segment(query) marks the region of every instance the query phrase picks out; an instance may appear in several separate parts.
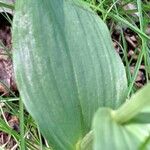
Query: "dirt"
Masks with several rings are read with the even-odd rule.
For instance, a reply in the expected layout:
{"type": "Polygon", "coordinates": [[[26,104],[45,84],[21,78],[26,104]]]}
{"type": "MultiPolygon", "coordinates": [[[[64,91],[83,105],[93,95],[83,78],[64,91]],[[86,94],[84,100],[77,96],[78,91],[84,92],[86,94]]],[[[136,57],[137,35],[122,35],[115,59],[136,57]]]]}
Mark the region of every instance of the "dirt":
{"type": "MultiPolygon", "coordinates": [[[[7,21],[3,15],[5,14],[1,12],[0,17],[0,96],[3,97],[11,96],[10,90],[13,92],[17,91],[16,85],[15,83],[13,69],[11,55],[12,57],[12,53],[11,30],[11,24],[7,21]]],[[[14,150],[18,148],[18,146],[15,140],[9,135],[3,132],[0,132],[0,147],[2,147],[6,149],[7,150],[9,150],[13,148],[14,150]]],[[[15,130],[15,131],[19,132],[19,121],[17,117],[13,115],[6,111],[4,111],[4,114],[0,116],[3,120],[6,119],[11,129],[15,130]]],[[[6,108],[6,107],[5,103],[0,103],[0,108],[5,110],[6,108]]],[[[9,14],[8,14],[11,20],[12,18],[13,17],[9,14]]]]}
{"type": "MultiPolygon", "coordinates": [[[[127,28],[123,30],[123,35],[124,33],[125,40],[127,47],[127,58],[130,63],[130,67],[129,65],[130,70],[130,74],[133,75],[134,73],[135,68],[138,58],[139,55],[141,51],[140,43],[140,39],[139,39],[138,35],[131,31],[131,30],[127,28]]],[[[112,39],[113,39],[114,46],[116,50],[119,54],[122,59],[123,62],[126,67],[126,64],[125,59],[122,48],[121,46],[124,44],[122,43],[120,31],[114,28],[112,35],[112,39]]],[[[138,89],[142,87],[143,87],[146,82],[145,67],[143,64],[144,64],[144,61],[142,61],[142,63],[138,72],[138,74],[134,84],[135,88],[138,89]]]]}
{"type": "MultiPolygon", "coordinates": [[[[2,13],[1,12],[0,19],[0,23],[1,21],[0,28],[0,93],[4,96],[9,94],[9,89],[13,91],[17,90],[16,89],[16,85],[15,83],[13,69],[11,55],[12,57],[12,50],[11,52],[12,47],[11,38],[11,27],[10,23],[6,20],[2,13]]],[[[9,15],[10,19],[12,19],[12,17],[13,16],[9,15]]]]}

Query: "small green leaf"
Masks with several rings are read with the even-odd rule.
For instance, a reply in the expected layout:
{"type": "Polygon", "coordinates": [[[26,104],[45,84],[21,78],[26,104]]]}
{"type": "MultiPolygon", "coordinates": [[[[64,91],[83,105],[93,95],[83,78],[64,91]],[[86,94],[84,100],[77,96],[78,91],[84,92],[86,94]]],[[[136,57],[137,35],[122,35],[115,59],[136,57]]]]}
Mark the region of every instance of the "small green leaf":
{"type": "MultiPolygon", "coordinates": [[[[131,150],[138,150],[141,146],[142,143],[149,137],[150,129],[150,121],[149,117],[150,111],[150,84],[148,84],[131,97],[131,99],[127,101],[115,111],[107,108],[100,108],[98,112],[96,114],[94,118],[93,124],[94,140],[94,150],[104,149],[107,150],[111,149],[120,150],[131,150]]],[[[150,145],[146,144],[145,149],[150,149],[150,145]]]]}
{"type": "Polygon", "coordinates": [[[139,145],[140,141],[134,134],[126,129],[126,126],[121,125],[115,122],[115,120],[113,120],[113,111],[109,109],[105,108],[100,108],[96,114],[95,115],[93,123],[94,141],[94,150],[138,150],[139,145]]]}
{"type": "Polygon", "coordinates": [[[121,123],[125,123],[129,121],[129,120],[133,118],[140,113],[140,111],[148,106],[150,106],[150,84],[149,84],[145,86],[131,97],[129,101],[128,99],[119,109],[114,112],[114,118],[117,122],[121,123]]]}

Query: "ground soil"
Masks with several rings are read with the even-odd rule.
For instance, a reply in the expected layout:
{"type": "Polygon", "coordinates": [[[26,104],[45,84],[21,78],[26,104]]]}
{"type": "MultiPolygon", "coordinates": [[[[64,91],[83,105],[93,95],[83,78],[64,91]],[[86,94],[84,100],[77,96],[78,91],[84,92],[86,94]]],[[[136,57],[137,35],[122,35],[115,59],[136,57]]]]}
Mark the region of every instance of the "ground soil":
{"type": "MultiPolygon", "coordinates": [[[[11,25],[5,18],[3,13],[1,13],[0,16],[0,96],[3,97],[9,97],[13,95],[10,92],[10,90],[14,92],[18,91],[17,90],[14,78],[13,68],[11,56],[12,55],[12,51],[11,32],[11,25]]],[[[10,150],[13,148],[14,150],[18,149],[18,146],[16,144],[15,140],[9,135],[5,133],[0,131],[0,147],[6,147],[3,149],[10,150]]],[[[3,116],[0,116],[3,120],[5,115],[5,117],[9,125],[13,130],[19,131],[19,121],[17,117],[12,115],[8,112],[4,112],[4,115],[4,116],[3,116]]],[[[5,105],[4,103],[0,103],[0,107],[4,109],[5,109],[5,105]]],[[[12,18],[13,17],[9,14],[8,14],[11,20],[12,18]]]]}

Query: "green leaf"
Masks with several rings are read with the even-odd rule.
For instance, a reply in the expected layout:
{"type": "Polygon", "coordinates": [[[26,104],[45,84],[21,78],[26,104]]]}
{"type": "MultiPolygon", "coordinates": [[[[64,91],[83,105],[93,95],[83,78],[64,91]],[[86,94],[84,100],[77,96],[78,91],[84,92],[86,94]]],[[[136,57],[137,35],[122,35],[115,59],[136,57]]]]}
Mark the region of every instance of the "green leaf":
{"type": "Polygon", "coordinates": [[[140,113],[134,117],[134,118],[129,121],[129,123],[133,123],[146,124],[150,123],[150,112],[148,113],[140,113]]]}
{"type": "MultiPolygon", "coordinates": [[[[150,84],[148,84],[136,93],[116,110],[115,111],[107,108],[100,108],[96,114],[95,115],[93,123],[93,128],[94,150],[104,149],[105,150],[115,149],[116,150],[131,150],[136,150],[140,148],[142,143],[146,143],[145,142],[149,136],[150,130],[150,118],[149,120],[150,112],[150,84]]],[[[145,150],[150,148],[150,144],[144,144],[144,146],[145,150]]],[[[92,139],[92,137],[89,138],[92,139]]]]}
{"type": "MultiPolygon", "coordinates": [[[[132,119],[137,115],[141,112],[139,111],[141,111],[149,106],[150,108],[150,84],[149,84],[145,86],[136,93],[129,99],[131,100],[127,100],[119,109],[115,111],[114,116],[114,118],[117,122],[122,123],[126,123],[132,119]]],[[[139,117],[141,117],[140,115],[139,117]]],[[[145,117],[144,115],[143,117],[145,117]]]]}
{"type": "Polygon", "coordinates": [[[109,109],[105,108],[100,108],[96,114],[94,118],[93,124],[94,140],[94,150],[132,150],[137,150],[138,148],[138,146],[137,146],[139,142],[137,138],[132,135],[127,129],[120,125],[115,122],[112,118],[113,111],[109,109]]]}
{"type": "Polygon", "coordinates": [[[88,133],[91,127],[91,122],[94,114],[100,106],[107,106],[115,109],[123,103],[125,99],[125,92],[127,85],[125,71],[121,60],[113,47],[109,32],[106,26],[100,18],[88,8],[82,6],[72,1],[62,0],[31,0],[18,0],[16,3],[16,10],[13,22],[13,46],[14,52],[13,56],[14,68],[17,84],[23,101],[27,109],[38,123],[41,130],[48,142],[54,149],[63,150],[75,149],[76,144],[88,133]]]}
{"type": "Polygon", "coordinates": [[[100,108],[96,114],[94,118],[93,124],[94,140],[94,150],[111,150],[109,149],[116,150],[138,150],[139,146],[140,148],[140,143],[144,142],[145,138],[146,139],[148,131],[150,128],[150,127],[146,126],[147,125],[141,126],[137,124],[129,125],[121,125],[118,123],[113,119],[113,115],[114,111],[111,110],[106,108],[100,108]],[[146,134],[143,133],[145,132],[146,134]]]}

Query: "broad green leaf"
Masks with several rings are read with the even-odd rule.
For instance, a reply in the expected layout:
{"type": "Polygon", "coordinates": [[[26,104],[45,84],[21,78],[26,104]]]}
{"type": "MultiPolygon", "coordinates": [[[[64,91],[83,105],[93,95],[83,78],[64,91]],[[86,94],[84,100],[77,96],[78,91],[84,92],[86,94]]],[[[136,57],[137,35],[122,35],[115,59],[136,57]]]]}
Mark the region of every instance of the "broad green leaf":
{"type": "Polygon", "coordinates": [[[14,68],[17,84],[23,101],[27,109],[38,123],[43,134],[46,138],[49,144],[56,150],[68,150],[75,149],[76,144],[88,133],[91,127],[91,122],[94,114],[100,106],[105,106],[110,107],[115,109],[123,103],[125,99],[125,92],[127,85],[125,71],[122,63],[115,51],[112,44],[109,32],[106,26],[100,18],[88,8],[84,7],[79,4],[72,1],[62,0],[18,0],[16,3],[16,11],[13,22],[13,46],[14,52],[13,56],[14,68]]]}

